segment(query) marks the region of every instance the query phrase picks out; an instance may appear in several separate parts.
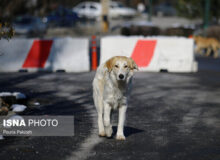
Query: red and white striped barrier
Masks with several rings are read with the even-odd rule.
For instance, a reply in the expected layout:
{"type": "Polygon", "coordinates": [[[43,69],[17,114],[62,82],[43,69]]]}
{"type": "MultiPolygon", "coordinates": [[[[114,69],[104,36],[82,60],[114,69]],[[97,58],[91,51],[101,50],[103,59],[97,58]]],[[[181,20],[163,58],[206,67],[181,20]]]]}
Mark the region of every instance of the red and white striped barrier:
{"type": "MultiPolygon", "coordinates": [[[[81,72],[90,70],[89,63],[90,65],[89,52],[89,39],[83,38],[57,38],[59,39],[49,40],[25,39],[13,39],[9,41],[5,40],[0,40],[0,72],[14,72],[22,69],[26,69],[29,71],[36,71],[40,70],[51,71],[64,70],[67,72],[81,72]]],[[[102,63],[113,56],[122,55],[132,57],[139,67],[140,71],[157,71],[166,70],[169,72],[193,72],[197,71],[197,64],[194,59],[193,48],[193,39],[170,37],[151,37],[147,38],[139,37],[133,37],[113,36],[111,37],[107,37],[101,38],[101,58],[100,62],[102,63]]],[[[92,69],[95,69],[97,65],[97,52],[95,40],[92,40],[92,69]]]]}
{"type": "Polygon", "coordinates": [[[197,68],[197,63],[194,59],[193,46],[193,41],[192,39],[172,37],[151,37],[147,38],[139,37],[133,37],[115,36],[106,37],[101,39],[101,63],[105,62],[105,61],[113,56],[117,56],[118,55],[132,57],[139,67],[139,71],[150,71],[157,72],[165,70],[169,72],[196,72],[198,67],[197,68]]]}
{"type": "Polygon", "coordinates": [[[89,71],[89,40],[85,38],[57,38],[59,39],[49,40],[23,39],[13,39],[9,41],[5,40],[0,40],[0,72],[12,72],[17,71],[21,69],[27,69],[31,71],[43,70],[47,71],[51,71],[64,70],[67,72],[76,72],[89,71]]]}

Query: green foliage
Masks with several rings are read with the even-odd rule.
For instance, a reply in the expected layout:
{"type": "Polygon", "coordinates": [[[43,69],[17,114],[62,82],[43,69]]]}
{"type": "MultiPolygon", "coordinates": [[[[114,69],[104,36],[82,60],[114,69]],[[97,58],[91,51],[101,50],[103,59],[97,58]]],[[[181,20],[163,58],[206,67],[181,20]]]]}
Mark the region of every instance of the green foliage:
{"type": "Polygon", "coordinates": [[[15,32],[13,28],[9,23],[5,22],[6,23],[0,23],[0,40],[3,38],[8,40],[12,38],[14,36],[15,32]]]}
{"type": "Polygon", "coordinates": [[[202,0],[178,0],[177,4],[177,8],[176,6],[179,16],[190,18],[190,19],[202,17],[203,15],[203,5],[204,1],[202,0]]]}
{"type": "MultiPolygon", "coordinates": [[[[177,6],[176,6],[179,16],[180,16],[192,19],[195,18],[203,18],[205,13],[204,9],[205,7],[205,1],[207,0],[178,0],[177,2],[177,6]]],[[[214,18],[214,19],[218,19],[218,18],[220,15],[220,9],[219,11],[220,5],[220,1],[218,0],[209,0],[210,2],[210,16],[209,18],[210,20],[214,18]]]]}

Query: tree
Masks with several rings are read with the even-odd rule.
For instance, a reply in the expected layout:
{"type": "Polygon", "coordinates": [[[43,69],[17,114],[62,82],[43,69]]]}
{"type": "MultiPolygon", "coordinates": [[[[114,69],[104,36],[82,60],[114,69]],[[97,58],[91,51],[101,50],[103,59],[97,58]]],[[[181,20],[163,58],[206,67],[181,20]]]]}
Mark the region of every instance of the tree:
{"type": "MultiPolygon", "coordinates": [[[[205,14],[205,7],[207,0],[178,0],[177,5],[176,7],[178,12],[179,16],[181,16],[192,19],[197,18],[204,18],[205,14]]],[[[218,0],[209,0],[210,5],[209,16],[209,20],[217,22],[220,15],[220,9],[219,11],[220,5],[220,1],[218,0]]]]}
{"type": "Polygon", "coordinates": [[[0,41],[2,38],[7,39],[8,39],[8,40],[13,37],[14,33],[15,33],[14,30],[10,24],[5,22],[6,23],[0,23],[0,41]]]}
{"type": "Polygon", "coordinates": [[[202,17],[203,11],[202,1],[198,0],[179,0],[177,3],[177,8],[176,6],[178,13],[178,15],[183,17],[190,18],[190,19],[202,17]]]}

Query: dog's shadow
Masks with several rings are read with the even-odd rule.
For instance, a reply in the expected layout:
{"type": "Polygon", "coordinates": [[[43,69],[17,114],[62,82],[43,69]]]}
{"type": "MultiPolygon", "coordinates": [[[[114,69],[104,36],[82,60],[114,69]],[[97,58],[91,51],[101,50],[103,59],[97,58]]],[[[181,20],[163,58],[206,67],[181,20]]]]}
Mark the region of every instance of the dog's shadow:
{"type": "MultiPolygon", "coordinates": [[[[125,137],[129,137],[128,136],[142,132],[144,132],[144,130],[139,129],[127,126],[125,126],[124,129],[124,133],[125,137]]],[[[113,131],[113,135],[111,136],[115,136],[117,131],[117,126],[114,126],[112,127],[113,131]]]]}

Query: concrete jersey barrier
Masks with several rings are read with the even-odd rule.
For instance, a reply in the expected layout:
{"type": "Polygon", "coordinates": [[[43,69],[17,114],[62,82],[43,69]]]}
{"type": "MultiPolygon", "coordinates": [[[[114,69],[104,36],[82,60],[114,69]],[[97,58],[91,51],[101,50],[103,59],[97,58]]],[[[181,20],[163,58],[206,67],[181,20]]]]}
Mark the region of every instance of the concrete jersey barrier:
{"type": "Polygon", "coordinates": [[[139,67],[140,71],[150,71],[157,72],[165,70],[169,72],[197,72],[197,64],[194,59],[193,46],[193,40],[188,38],[168,37],[136,37],[114,36],[108,36],[110,37],[105,37],[101,39],[101,63],[105,62],[105,61],[113,56],[121,55],[124,56],[132,57],[139,67]]]}
{"type": "Polygon", "coordinates": [[[67,72],[78,72],[89,71],[89,40],[86,38],[59,38],[52,40],[25,39],[15,38],[9,41],[5,40],[0,40],[0,47],[1,51],[0,62],[0,72],[15,72],[21,69],[26,69],[30,71],[35,71],[42,70],[49,71],[64,70],[67,72]]]}
{"type": "MultiPolygon", "coordinates": [[[[37,70],[52,71],[63,70],[67,72],[81,72],[90,70],[89,47],[89,38],[59,38],[51,40],[23,39],[15,38],[9,41],[5,40],[0,40],[0,72],[14,72],[22,69],[26,69],[29,71],[39,71],[37,70]]],[[[140,71],[151,71],[158,72],[164,70],[170,72],[193,72],[197,71],[197,64],[194,59],[193,48],[193,40],[191,39],[174,37],[135,37],[113,36],[101,38],[100,48],[101,46],[101,57],[100,62],[102,63],[113,56],[120,55],[132,57],[139,67],[140,71]]]]}

